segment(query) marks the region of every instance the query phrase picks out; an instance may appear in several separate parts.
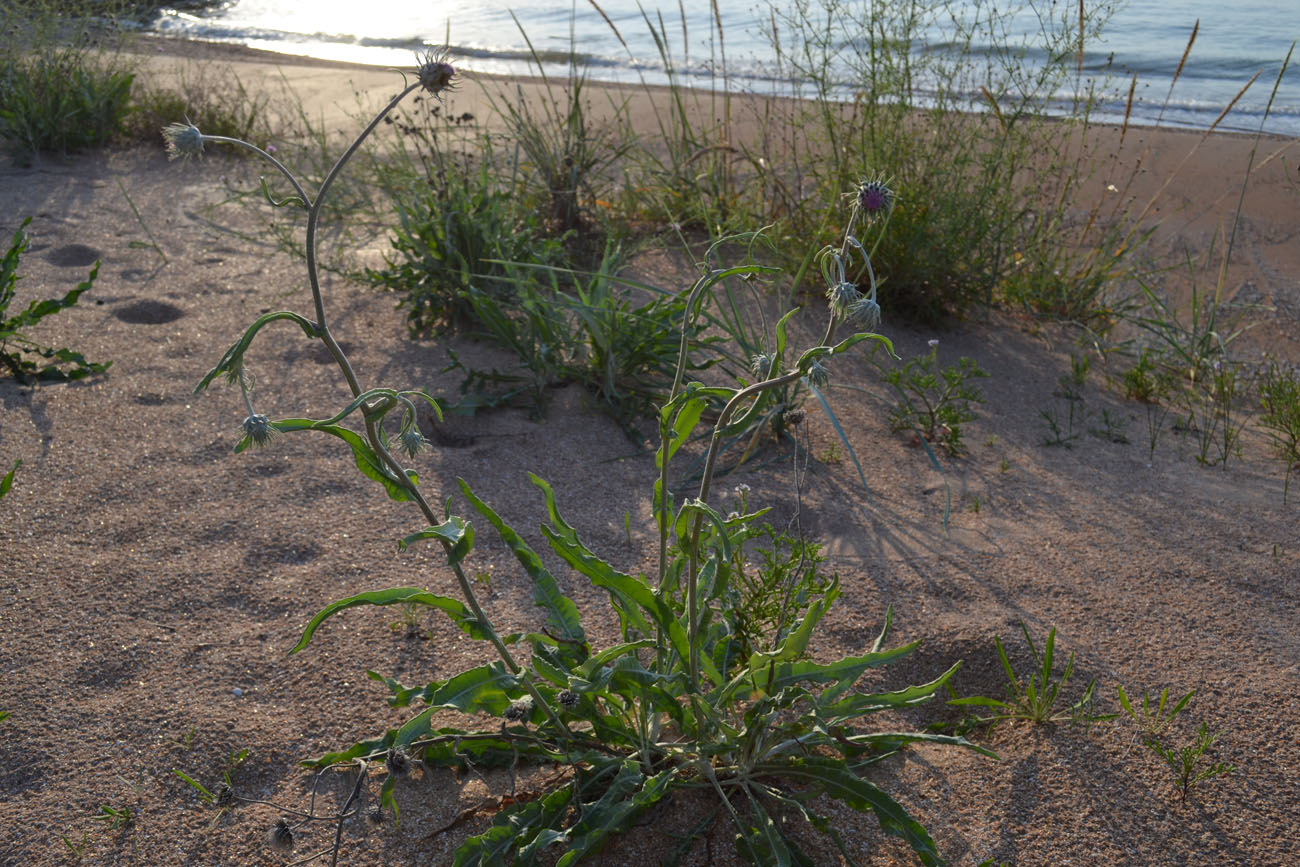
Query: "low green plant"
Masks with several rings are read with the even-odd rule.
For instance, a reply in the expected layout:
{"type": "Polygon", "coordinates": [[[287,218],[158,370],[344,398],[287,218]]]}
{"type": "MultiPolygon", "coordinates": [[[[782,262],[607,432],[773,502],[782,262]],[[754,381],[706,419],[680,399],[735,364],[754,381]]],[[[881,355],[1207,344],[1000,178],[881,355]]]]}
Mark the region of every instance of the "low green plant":
{"type": "Polygon", "coordinates": [[[110,831],[125,830],[134,824],[136,818],[132,808],[128,806],[116,807],[105,804],[100,806],[99,810],[93,818],[104,823],[110,831]]]}
{"type": "Polygon", "coordinates": [[[1193,422],[1191,426],[1197,442],[1196,460],[1203,465],[1225,468],[1231,456],[1240,456],[1240,436],[1247,420],[1236,413],[1240,393],[1249,388],[1249,382],[1243,380],[1242,365],[1226,358],[1212,363],[1205,377],[1190,381],[1186,387],[1177,392],[1182,401],[1181,407],[1193,422]]]}
{"type": "Polygon", "coordinates": [[[938,340],[930,340],[928,353],[911,358],[901,366],[882,367],[885,381],[893,388],[898,401],[889,413],[889,423],[895,431],[913,431],[926,441],[938,445],[954,457],[964,453],[962,425],[978,419],[971,405],[984,402],[983,394],[970,380],[989,376],[971,358],[961,357],[956,365],[941,367],[938,360],[938,340]]]}
{"type": "Polygon", "coordinates": [[[1157,354],[1146,348],[1140,354],[1137,362],[1122,375],[1121,382],[1127,398],[1141,402],[1144,406],[1148,438],[1149,458],[1153,457],[1155,449],[1173,404],[1170,398],[1179,381],[1173,370],[1157,361],[1157,354]]]}
{"type": "Polygon", "coordinates": [[[1172,704],[1169,704],[1169,688],[1164,688],[1153,706],[1152,697],[1144,692],[1140,708],[1131,702],[1122,685],[1117,685],[1118,695],[1122,709],[1137,726],[1142,739],[1147,742],[1160,738],[1187,705],[1195,694],[1195,690],[1191,690],[1172,704]]]}
{"type": "Polygon", "coordinates": [[[983,504],[982,498],[977,494],[972,496],[968,504],[967,510],[975,514],[979,514],[983,504]]]}
{"type": "Polygon", "coordinates": [[[1095,679],[1090,681],[1078,699],[1068,704],[1063,704],[1062,693],[1073,676],[1076,657],[1072,652],[1063,670],[1058,675],[1054,670],[1055,627],[1050,629],[1041,656],[1026,626],[1022,621],[1021,628],[1034,662],[1034,669],[1026,676],[1017,675],[997,635],[994,640],[1007,680],[1006,687],[1008,698],[1004,700],[978,696],[952,699],[949,704],[961,707],[985,707],[993,709],[993,715],[973,719],[969,723],[993,726],[1008,720],[1023,720],[1038,724],[1061,723],[1087,728],[1093,723],[1114,719],[1117,714],[1098,714],[1093,710],[1095,679]]]}
{"type": "Polygon", "coordinates": [[[1270,437],[1278,456],[1284,462],[1286,469],[1283,503],[1286,503],[1292,474],[1300,465],[1300,377],[1295,370],[1286,368],[1275,362],[1265,370],[1259,390],[1262,411],[1258,423],[1270,437]]]}
{"type": "Polygon", "coordinates": [[[1043,446],[1070,448],[1083,434],[1082,428],[1089,416],[1084,404],[1083,387],[1088,366],[1086,356],[1081,364],[1078,359],[1072,357],[1071,371],[1058,379],[1058,386],[1053,392],[1054,403],[1038,413],[1048,427],[1049,432],[1043,441],[1043,446]],[[1065,405],[1063,420],[1060,405],[1063,401],[1065,405]]]}
{"type": "Polygon", "coordinates": [[[1206,724],[1202,723],[1197,731],[1195,740],[1180,747],[1171,748],[1156,740],[1148,741],[1148,745],[1166,764],[1174,774],[1181,802],[1185,804],[1188,797],[1201,783],[1214,777],[1232,773],[1237,769],[1229,763],[1212,761],[1206,758],[1221,733],[1210,734],[1206,724]]]}
{"type": "Polygon", "coordinates": [[[185,117],[209,133],[253,141],[270,142],[277,132],[272,123],[272,93],[266,90],[248,87],[231,68],[208,64],[185,64],[168,79],[152,77],[132,87],[130,111],[125,120],[125,133],[134,139],[156,143],[158,129],[176,117],[185,117]]]}
{"type": "Polygon", "coordinates": [[[89,846],[89,837],[87,833],[83,831],[80,841],[75,842],[67,835],[60,835],[60,839],[64,844],[73,860],[78,863],[86,856],[89,846]]]}
{"type": "Polygon", "coordinates": [[[1127,425],[1124,418],[1114,414],[1107,408],[1102,408],[1101,425],[1097,427],[1089,427],[1089,433],[1094,436],[1105,441],[1118,444],[1128,444],[1129,440],[1126,430],[1127,425]]]}
{"type": "Polygon", "coordinates": [[[28,338],[24,331],[40,322],[45,317],[74,306],[82,294],[91,289],[98,273],[98,262],[91,270],[87,279],[60,299],[50,299],[31,302],[26,309],[11,315],[8,309],[16,292],[20,257],[29,247],[29,239],[24,230],[31,220],[29,216],[14,234],[11,247],[0,263],[0,361],[20,383],[28,383],[32,378],[48,380],[69,381],[107,370],[111,363],[88,362],[83,355],[70,349],[46,347],[28,338]],[[27,356],[37,356],[46,360],[43,364],[27,356]]]}
{"type": "MultiPolygon", "coordinates": [[[[424,56],[414,78],[376,117],[336,163],[313,196],[280,162],[254,146],[176,123],[166,133],[176,153],[195,154],[207,143],[226,142],[258,152],[282,171],[307,213],[307,266],[315,318],[284,310],[260,316],[200,381],[198,391],[223,376],[240,389],[247,413],[237,451],[295,432],[317,431],[344,441],[362,472],[396,501],[412,503],[427,526],[401,540],[400,548],[431,542],[442,547],[460,599],[409,586],[366,592],[333,602],[310,619],[292,653],[306,649],[330,616],[355,606],[418,604],[441,610],[462,631],[491,650],[497,659],[416,688],[373,673],[391,689],[393,707],[425,706],[403,725],[309,763],[319,769],[351,767],[357,779],[342,807],[329,815],[300,811],[302,825],[318,819],[336,824],[334,858],[345,819],[357,812],[369,789],[371,765],[385,766],[379,804],[396,814],[394,790],[417,766],[465,768],[544,763],[566,768],[534,797],[505,804],[487,830],[469,838],[453,856],[457,866],[533,861],[551,846],[565,848],[560,864],[575,864],[678,790],[701,789],[717,794],[720,804],[710,815],[733,821],[739,854],[755,863],[808,863],[793,839],[771,818],[774,810],[802,816],[848,854],[839,832],[812,807],[811,796],[825,795],[877,816],[885,832],[902,837],[925,864],[941,863],[936,847],[923,826],[889,795],[858,772],[913,741],[958,745],[989,753],[957,736],[865,730],[865,716],[922,703],[945,685],[958,666],[921,685],[872,694],[854,688],[864,672],[907,656],[920,642],[886,649],[892,614],[865,652],[825,664],[805,658],[814,632],[841,591],[834,579],[801,610],[785,612],[785,637],[746,654],[729,600],[743,581],[735,572],[736,552],[757,532],[764,510],[726,517],[709,503],[721,441],[753,423],[759,395],[804,377],[825,384],[825,362],[865,341],[889,342],[865,330],[836,339],[848,311],[833,306],[822,340],[801,353],[786,352],[786,317],[777,326],[777,349],[761,379],[734,387],[687,381],[695,319],[720,281],[760,270],[752,263],[707,270],[687,292],[674,378],[657,413],[659,435],[652,503],[658,546],[657,567],[648,575],[623,572],[591,551],[561,515],[555,494],[542,478],[530,477],[546,503],[543,534],[554,555],[608,596],[619,625],[620,641],[602,651],[592,647],[579,611],[534,549],[462,479],[457,485],[466,503],[516,556],[546,622],[533,631],[504,635],[483,609],[465,568],[477,534],[473,523],[450,509],[435,510],[394,449],[413,459],[424,444],[416,425],[416,400],[439,404],[421,391],[364,388],[329,326],[317,275],[314,242],[325,196],[350,157],[387,112],[419,87],[436,96],[446,90],[454,71],[440,55],[424,56]],[[253,341],[267,324],[289,321],[330,351],[348,387],[342,411],[323,419],[271,418],[256,411],[247,361],[253,341]],[[671,462],[711,406],[717,405],[697,496],[677,500],[670,483],[671,462]],[[445,709],[492,719],[480,729],[435,727],[434,716],[445,709]],[[342,424],[350,417],[364,427],[364,433],[342,424]]],[[[292,848],[295,829],[283,818],[271,831],[277,847],[292,848]]],[[[779,572],[795,551],[773,553],[779,572]]],[[[838,253],[843,259],[856,241],[850,231],[838,253]]]]}

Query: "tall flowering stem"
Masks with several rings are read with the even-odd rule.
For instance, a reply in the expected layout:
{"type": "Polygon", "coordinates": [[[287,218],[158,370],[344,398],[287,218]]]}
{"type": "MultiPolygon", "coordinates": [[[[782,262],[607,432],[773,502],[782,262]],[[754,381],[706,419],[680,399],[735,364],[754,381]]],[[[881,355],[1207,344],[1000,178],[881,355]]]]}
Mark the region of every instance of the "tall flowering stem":
{"type": "MultiPolygon", "coordinates": [[[[191,123],[171,124],[162,130],[171,158],[200,156],[206,143],[227,144],[251,150],[273,165],[293,188],[295,194],[277,202],[262,183],[268,201],[275,206],[296,205],[307,210],[306,243],[306,263],[315,316],[314,323],[289,313],[310,336],[321,340],[340,369],[363,417],[368,445],[384,465],[385,475],[418,507],[431,526],[442,523],[437,514],[388,447],[380,427],[385,414],[399,402],[404,403],[403,443],[410,452],[419,448],[406,434],[415,409],[409,399],[395,393],[372,398],[363,390],[350,361],[329,328],[319,277],[317,239],[322,206],[330,189],[353,156],[386,116],[414,90],[423,89],[436,97],[451,87],[455,71],[442,54],[425,54],[414,79],[385,105],[335,162],[313,197],[282,162],[266,150],[237,138],[204,134],[191,123]]],[[[458,559],[452,556],[453,544],[439,538],[466,604],[512,674],[522,674],[521,683],[561,732],[568,732],[567,726],[534,685],[531,677],[513,656],[486,615],[458,559]]],[[[273,423],[253,410],[248,388],[243,388],[248,417],[243,425],[247,438],[256,445],[266,444],[274,430],[273,423]]],[[[241,387],[245,385],[241,348],[230,363],[238,366],[241,387]]]]}

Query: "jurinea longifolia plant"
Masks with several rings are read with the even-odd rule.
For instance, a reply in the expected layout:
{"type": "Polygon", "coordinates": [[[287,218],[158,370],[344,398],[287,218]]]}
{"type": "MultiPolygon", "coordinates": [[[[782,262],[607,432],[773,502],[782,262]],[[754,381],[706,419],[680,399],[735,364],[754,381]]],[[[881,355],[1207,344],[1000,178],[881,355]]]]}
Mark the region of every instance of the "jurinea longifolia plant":
{"type": "Polygon", "coordinates": [[[734,822],[739,852],[755,864],[807,862],[768,810],[800,813],[844,851],[842,836],[810,807],[810,794],[825,794],[877,816],[884,831],[905,838],[924,864],[941,863],[927,830],[893,799],[858,773],[860,768],[916,740],[978,748],[959,737],[924,733],[870,732],[860,726],[863,716],[924,702],[948,681],[957,665],[929,683],[880,694],[853,689],[863,672],[907,656],[920,642],[884,649],[892,617],[887,610],[880,634],[860,654],[823,664],[806,658],[813,631],[840,592],[837,576],[800,600],[765,646],[739,642],[728,588],[766,509],[726,515],[709,503],[719,444],[752,424],[764,392],[803,380],[824,385],[830,359],[865,341],[890,342],[872,331],[880,317],[869,253],[853,230],[887,220],[895,195],[883,179],[868,180],[855,192],[844,241],[821,254],[831,308],[822,341],[795,356],[787,346],[788,312],[756,367],[757,381],[729,387],[686,381],[694,321],[721,282],[770,270],[753,262],[716,268],[721,242],[709,249],[703,274],[689,290],[674,382],[659,411],[653,510],[658,538],[658,569],[650,575],[625,573],[591,551],[561,515],[551,486],[534,475],[550,519],[541,529],[555,555],[610,596],[623,640],[601,651],[591,648],[580,614],[536,552],[462,480],[457,480],[464,499],[516,555],[546,621],[533,633],[502,635],[486,615],[464,570],[475,540],[475,526],[464,517],[435,511],[397,454],[413,458],[425,444],[416,425],[416,400],[438,404],[423,391],[363,387],[329,326],[317,273],[316,240],[322,200],[359,145],[403,98],[418,88],[437,96],[451,86],[455,71],[441,52],[423,56],[414,79],[376,116],[332,167],[314,196],[269,152],[242,141],[206,135],[189,123],[170,125],[164,132],[173,156],[198,156],[206,144],[227,143],[254,150],[282,173],[294,192],[273,205],[301,207],[307,213],[306,260],[315,317],[282,310],[259,317],[198,385],[200,391],[221,375],[241,389],[247,413],[237,451],[301,430],[322,431],[346,442],[363,474],[382,485],[393,500],[415,504],[428,526],[400,540],[399,547],[437,541],[461,594],[458,599],[411,586],[371,591],[336,601],[312,617],[293,653],[306,647],[326,618],[358,605],[424,605],[443,611],[463,632],[491,647],[496,658],[447,679],[410,689],[385,676],[393,707],[425,706],[404,725],[308,763],[319,769],[350,767],[357,776],[344,805],[330,813],[284,810],[268,838],[279,849],[295,846],[294,832],[318,821],[332,822],[334,843],[319,854],[337,858],[342,822],[367,810],[372,780],[380,780],[379,811],[396,813],[393,791],[400,781],[439,767],[512,766],[525,760],[571,769],[537,797],[508,802],[485,832],[468,838],[456,851],[455,865],[531,863],[549,846],[565,849],[558,863],[566,866],[599,849],[610,835],[627,829],[675,789],[705,787],[719,794],[719,813],[734,822]],[[322,341],[340,369],[348,390],[342,410],[327,419],[272,418],[256,410],[245,355],[263,326],[281,319],[296,323],[310,339],[322,341]],[[715,419],[697,495],[677,500],[670,485],[669,464],[711,407],[715,419]],[[433,714],[448,710],[491,719],[479,728],[434,727],[433,714]],[[848,278],[855,268],[865,268],[871,282],[864,294],[848,278]],[[397,450],[387,426],[397,412],[397,450]],[[838,328],[854,332],[834,342],[838,328]],[[360,431],[342,424],[358,418],[360,431]]]}

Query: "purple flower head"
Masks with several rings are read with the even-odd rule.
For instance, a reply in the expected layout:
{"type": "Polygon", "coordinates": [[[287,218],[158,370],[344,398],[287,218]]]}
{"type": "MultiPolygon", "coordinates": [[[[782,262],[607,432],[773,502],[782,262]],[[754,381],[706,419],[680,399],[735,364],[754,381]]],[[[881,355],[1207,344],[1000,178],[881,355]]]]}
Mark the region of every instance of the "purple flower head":
{"type": "Polygon", "coordinates": [[[417,74],[421,87],[428,92],[435,96],[439,96],[445,91],[451,88],[456,71],[453,65],[448,61],[445,51],[429,50],[419,57],[419,65],[417,74]]]}
{"type": "Polygon", "coordinates": [[[858,188],[856,202],[859,209],[868,219],[875,219],[887,215],[892,208],[896,199],[896,194],[884,180],[878,178],[861,182],[858,188]]]}

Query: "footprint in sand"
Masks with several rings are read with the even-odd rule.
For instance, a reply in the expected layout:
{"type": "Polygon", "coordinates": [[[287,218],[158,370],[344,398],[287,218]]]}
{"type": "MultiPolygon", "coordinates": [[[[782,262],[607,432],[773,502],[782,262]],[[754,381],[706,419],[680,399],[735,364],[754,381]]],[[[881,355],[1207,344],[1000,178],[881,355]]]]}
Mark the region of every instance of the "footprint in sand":
{"type": "Polygon", "coordinates": [[[157,325],[172,322],[186,315],[185,311],[176,306],[166,302],[150,299],[144,299],[133,303],[114,311],[114,316],[120,320],[129,324],[157,325]]]}
{"type": "Polygon", "coordinates": [[[57,247],[45,255],[45,259],[53,265],[61,267],[85,267],[93,264],[102,257],[100,252],[86,245],[74,243],[57,247]]]}

